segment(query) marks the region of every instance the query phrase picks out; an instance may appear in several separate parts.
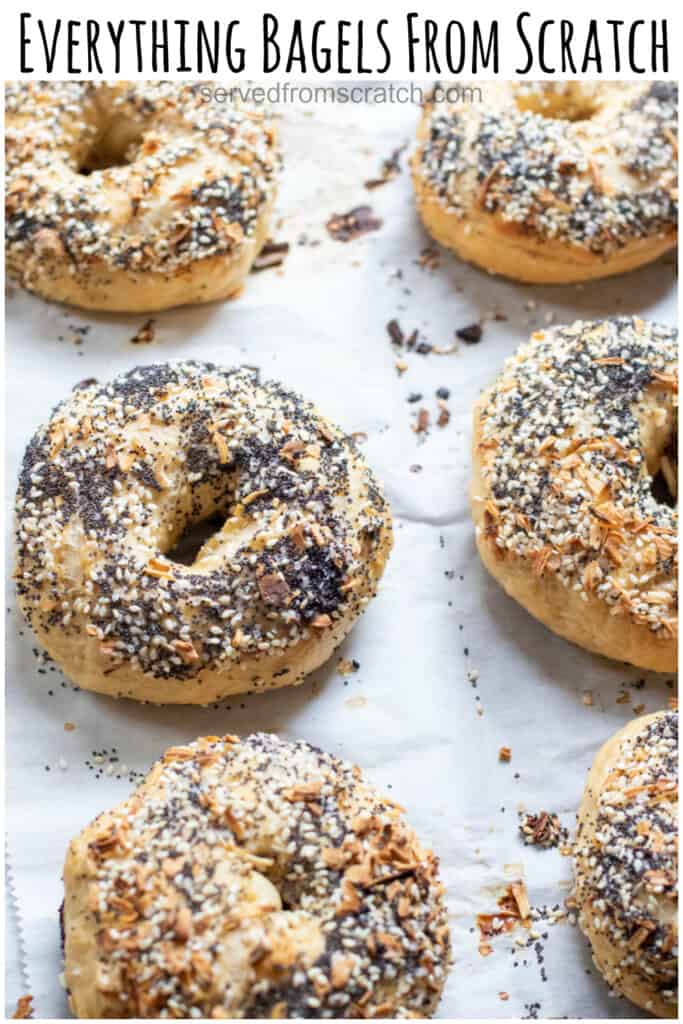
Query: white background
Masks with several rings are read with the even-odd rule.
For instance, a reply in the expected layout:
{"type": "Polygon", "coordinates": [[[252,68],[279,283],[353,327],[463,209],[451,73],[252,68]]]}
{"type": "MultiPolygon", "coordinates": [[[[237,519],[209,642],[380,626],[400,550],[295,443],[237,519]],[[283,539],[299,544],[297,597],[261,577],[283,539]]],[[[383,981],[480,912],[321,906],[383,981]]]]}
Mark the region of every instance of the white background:
{"type": "MultiPolygon", "coordinates": [[[[137,19],[165,18],[169,19],[241,21],[235,41],[247,51],[246,77],[260,78],[262,66],[262,13],[274,13],[279,20],[283,44],[288,39],[294,19],[302,19],[310,32],[316,19],[326,19],[327,25],[321,39],[333,46],[335,23],[343,19],[352,23],[348,38],[355,39],[355,24],[362,19],[366,24],[366,59],[383,62],[383,50],[373,44],[375,23],[382,18],[388,19],[385,36],[393,58],[387,78],[409,76],[406,15],[411,11],[420,14],[415,26],[421,38],[425,34],[420,22],[431,18],[439,23],[438,47],[445,37],[445,28],[449,20],[461,21],[469,41],[474,18],[479,20],[483,30],[494,18],[500,21],[501,55],[499,78],[514,78],[527,56],[516,29],[517,17],[523,12],[530,12],[523,29],[535,49],[540,25],[546,20],[569,20],[574,27],[573,50],[579,62],[591,19],[599,22],[604,77],[634,77],[627,65],[626,50],[622,50],[622,67],[615,65],[608,18],[626,22],[626,27],[636,20],[644,20],[649,28],[638,30],[639,45],[647,39],[651,19],[668,18],[671,61],[669,77],[678,76],[679,5],[653,0],[645,5],[635,0],[601,0],[599,5],[588,0],[576,0],[562,4],[522,0],[517,5],[498,0],[458,6],[443,0],[421,0],[420,4],[391,0],[347,0],[342,4],[327,3],[322,5],[306,0],[267,0],[258,4],[234,5],[208,2],[188,4],[177,0],[141,4],[135,0],[120,0],[114,5],[97,5],[85,0],[63,0],[57,7],[49,0],[32,0],[12,7],[4,17],[5,27],[1,41],[6,78],[19,78],[19,13],[26,12],[33,16],[28,29],[32,41],[30,53],[38,59],[41,47],[37,19],[42,17],[50,35],[58,18],[63,21],[61,32],[66,34],[68,21],[137,19]]],[[[559,69],[560,33],[557,24],[548,30],[545,51],[548,64],[559,69]]],[[[149,65],[140,75],[135,69],[135,49],[129,47],[120,74],[145,78],[154,77],[149,65]]],[[[54,77],[68,77],[65,53],[60,42],[54,77]]],[[[437,73],[421,65],[413,73],[416,78],[437,73]]],[[[320,77],[311,66],[306,73],[310,80],[320,77]]],[[[585,73],[588,78],[597,76],[593,63],[585,73]]],[[[44,76],[37,61],[35,78],[44,76]]],[[[462,73],[466,78],[470,71],[467,65],[462,73]]],[[[538,68],[531,77],[541,77],[538,68]]],[[[292,77],[300,77],[299,71],[292,71],[292,77]]],[[[443,66],[440,74],[450,77],[443,66]]],[[[113,72],[104,68],[105,78],[113,72]]],[[[570,69],[564,77],[574,77],[570,69]]],[[[82,45],[76,54],[84,54],[82,45]]]]}

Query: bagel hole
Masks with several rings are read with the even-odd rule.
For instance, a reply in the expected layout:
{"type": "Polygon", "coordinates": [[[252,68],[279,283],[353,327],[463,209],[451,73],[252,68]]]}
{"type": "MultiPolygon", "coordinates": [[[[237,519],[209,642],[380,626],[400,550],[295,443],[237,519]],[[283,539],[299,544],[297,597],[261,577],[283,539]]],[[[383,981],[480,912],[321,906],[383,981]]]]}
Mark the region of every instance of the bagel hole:
{"type": "Polygon", "coordinates": [[[518,109],[523,112],[530,112],[550,119],[577,122],[590,120],[597,112],[598,105],[594,98],[586,94],[579,83],[568,83],[563,91],[531,88],[527,90],[523,88],[516,93],[515,100],[518,109]]]}
{"type": "Polygon", "coordinates": [[[86,176],[94,172],[116,167],[127,166],[135,160],[137,151],[143,140],[143,134],[139,127],[115,118],[107,126],[80,161],[78,168],[78,173],[86,176]]]}
{"type": "Polygon", "coordinates": [[[652,476],[651,489],[652,495],[658,503],[673,508],[677,507],[677,467],[678,457],[676,436],[662,455],[658,471],[652,476]]]}
{"type": "Polygon", "coordinates": [[[226,522],[226,516],[217,512],[206,518],[191,524],[185,529],[172,548],[164,553],[164,557],[170,561],[191,567],[195,562],[200,551],[211,538],[220,532],[226,522]]]}

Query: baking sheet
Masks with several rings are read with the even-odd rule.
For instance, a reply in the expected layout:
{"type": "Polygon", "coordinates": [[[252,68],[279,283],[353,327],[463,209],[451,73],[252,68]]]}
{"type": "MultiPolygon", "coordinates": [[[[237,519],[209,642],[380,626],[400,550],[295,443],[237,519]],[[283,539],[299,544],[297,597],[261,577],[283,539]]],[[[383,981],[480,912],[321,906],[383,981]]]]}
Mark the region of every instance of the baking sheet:
{"type": "Polygon", "coordinates": [[[554,907],[566,898],[571,862],[557,851],[524,847],[517,834],[519,809],[555,811],[571,827],[587,770],[598,746],[642,705],[647,712],[666,705],[673,681],[603,660],[571,646],[534,621],[487,577],[476,555],[467,504],[471,404],[508,355],[536,326],[627,312],[676,323],[674,266],[671,258],[623,278],[564,288],[528,287],[495,279],[442,252],[436,270],[418,265],[427,240],[415,215],[404,152],[400,176],[370,193],[362,183],[377,176],[382,161],[413,134],[419,111],[413,106],[353,106],[285,108],[282,123],[286,162],[274,238],[292,243],[284,267],[251,275],[243,295],[232,303],[171,311],[155,317],[156,338],[149,346],[130,344],[145,318],[80,314],[14,291],[7,301],[7,496],[10,512],[20,458],[34,429],[75,383],[90,376],[103,380],[141,363],[188,357],[253,365],[306,395],[348,430],[366,433],[365,454],[386,487],[395,518],[395,547],[379,594],[338,654],[302,686],[233,700],[219,709],[151,708],[76,691],[53,666],[44,663],[16,612],[11,585],[7,600],[7,818],[9,850],[28,976],[22,980],[18,957],[9,957],[7,995],[10,1011],[27,982],[39,1018],[68,1015],[62,986],[57,909],[61,900],[60,872],[67,843],[94,815],[120,801],[163,749],[203,734],[267,729],[305,739],[360,764],[368,777],[406,807],[411,822],[438,853],[447,890],[455,960],[439,1012],[441,1017],[638,1017],[640,1013],[609,994],[591,965],[582,934],[568,923],[538,924],[539,942],[519,930],[494,941],[494,954],[481,957],[475,915],[494,910],[502,887],[523,873],[533,906],[554,907]],[[451,347],[456,329],[485,318],[483,339],[445,355],[396,352],[385,328],[391,318],[436,346],[451,347]],[[331,240],[324,227],[327,217],[367,202],[383,220],[382,230],[345,244],[331,240]],[[449,388],[450,423],[437,428],[437,390],[449,388]],[[420,407],[429,409],[432,425],[426,438],[410,428],[420,407]],[[358,671],[343,678],[336,669],[338,657],[357,659],[358,671]],[[510,763],[500,763],[497,753],[504,744],[513,751],[510,763]],[[395,367],[397,357],[409,365],[401,376],[395,367]]]}

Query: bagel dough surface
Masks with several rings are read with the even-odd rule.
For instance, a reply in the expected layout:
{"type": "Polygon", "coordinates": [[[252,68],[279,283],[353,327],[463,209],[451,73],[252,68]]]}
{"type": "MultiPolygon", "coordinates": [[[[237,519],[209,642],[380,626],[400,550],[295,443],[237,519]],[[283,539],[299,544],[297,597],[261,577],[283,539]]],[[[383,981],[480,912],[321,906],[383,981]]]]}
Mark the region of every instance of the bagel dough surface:
{"type": "Polygon", "coordinates": [[[575,896],[579,911],[579,924],[592,945],[594,960],[610,987],[643,1009],[659,1017],[678,1017],[677,1004],[678,768],[678,715],[674,712],[659,712],[631,721],[602,747],[591,769],[579,813],[575,858],[576,870],[575,896]]]}
{"type": "Polygon", "coordinates": [[[221,103],[198,83],[162,82],[21,82],[6,85],[6,253],[8,274],[44,298],[100,311],[146,312],[227,298],[238,292],[267,235],[280,159],[273,121],[260,109],[232,101],[221,103]]]}
{"type": "Polygon", "coordinates": [[[478,549],[485,566],[515,600],[556,633],[596,653],[664,673],[677,670],[677,511],[675,507],[677,416],[677,331],[627,316],[607,321],[584,321],[536,332],[505,365],[495,384],[479,399],[474,412],[472,507],[478,549]]]}
{"type": "Polygon", "coordinates": [[[397,805],[365,783],[358,769],[303,742],[286,741],[267,733],[245,737],[208,737],[168,750],[129,799],[96,819],[70,844],[64,870],[65,975],[71,1008],[79,1018],[130,1017],[280,1018],[429,1017],[438,1003],[450,960],[448,927],[436,857],[422,846],[397,805]]]}
{"type": "Polygon", "coordinates": [[[437,241],[455,250],[461,257],[493,273],[531,283],[564,283],[598,278],[631,270],[677,247],[677,85],[672,82],[567,82],[485,82],[458,89],[459,100],[448,103],[446,94],[426,103],[412,164],[418,210],[428,231],[437,241]]]}
{"type": "Polygon", "coordinates": [[[298,683],[331,655],[373,596],[391,547],[391,514],[378,484],[352,440],[322,417],[312,405],[275,382],[260,382],[257,372],[189,361],[139,367],[105,384],[87,382],[60,404],[27,447],[17,495],[17,588],[20,607],[43,646],[71,680],[86,689],[158,703],[206,703],[237,693],[298,683]],[[181,562],[174,549],[200,523],[215,530],[189,561],[181,562]]]}

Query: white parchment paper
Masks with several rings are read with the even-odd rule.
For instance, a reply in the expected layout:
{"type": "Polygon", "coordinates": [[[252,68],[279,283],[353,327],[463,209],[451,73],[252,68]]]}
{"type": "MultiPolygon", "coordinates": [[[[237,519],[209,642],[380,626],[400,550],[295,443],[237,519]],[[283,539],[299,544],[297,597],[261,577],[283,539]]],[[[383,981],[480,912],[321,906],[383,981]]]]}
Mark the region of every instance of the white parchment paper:
{"type": "MultiPolygon", "coordinates": [[[[517,834],[518,809],[557,811],[571,827],[588,767],[600,744],[642,705],[649,711],[666,705],[671,682],[592,656],[554,636],[506,597],[485,573],[475,551],[467,501],[471,405],[509,353],[552,314],[557,322],[626,312],[676,323],[674,268],[670,259],[623,278],[578,287],[532,288],[494,279],[444,253],[436,271],[416,264],[427,240],[417,220],[407,170],[371,193],[363,186],[395,148],[412,137],[419,112],[412,106],[285,109],[281,128],[287,155],[274,238],[293,244],[284,268],[252,275],[242,297],[228,304],[172,311],[156,316],[156,341],[145,347],[129,343],[145,318],[79,314],[17,292],[9,297],[7,341],[8,409],[7,498],[11,514],[16,476],[25,444],[55,403],[84,377],[108,378],[137,364],[188,357],[254,365],[309,397],[348,430],[367,433],[365,454],[384,484],[395,515],[395,547],[380,593],[339,653],[361,667],[346,679],[336,671],[336,657],[303,686],[232,701],[220,710],[145,707],[75,691],[60,673],[35,657],[33,637],[17,617],[11,585],[7,601],[8,801],[9,848],[31,994],[40,1018],[68,1015],[58,976],[61,969],[57,912],[61,899],[61,868],[67,843],[95,814],[121,800],[131,788],[129,770],[144,772],[166,747],[204,734],[269,729],[302,738],[358,763],[368,776],[407,808],[411,822],[439,854],[448,895],[455,961],[440,1010],[441,1017],[638,1016],[624,1001],[612,998],[593,969],[580,931],[565,922],[547,929],[536,950],[515,945],[519,931],[495,940],[492,956],[479,956],[475,915],[492,910],[505,883],[524,874],[533,905],[560,905],[566,897],[571,863],[557,851],[523,847],[517,834]],[[451,344],[455,330],[495,312],[508,319],[485,322],[483,340],[446,355],[395,352],[385,326],[391,318],[439,347],[451,344]],[[367,202],[383,220],[382,230],[346,244],[331,240],[323,226],[328,217],[367,202]],[[450,424],[436,427],[438,387],[450,388],[450,424]],[[419,407],[429,408],[433,427],[420,439],[410,428],[419,407]],[[513,750],[510,764],[497,760],[503,744],[513,750]],[[73,327],[91,328],[75,345],[73,327]],[[409,365],[402,377],[395,366],[397,355],[409,365]],[[615,702],[624,691],[631,703],[615,702]]],[[[11,1005],[24,988],[15,957],[9,957],[8,998],[11,1005]]]]}

